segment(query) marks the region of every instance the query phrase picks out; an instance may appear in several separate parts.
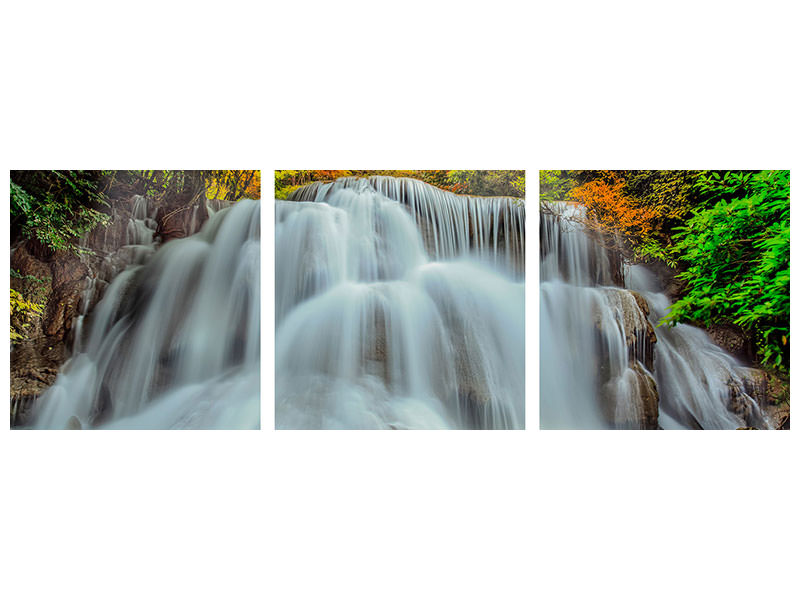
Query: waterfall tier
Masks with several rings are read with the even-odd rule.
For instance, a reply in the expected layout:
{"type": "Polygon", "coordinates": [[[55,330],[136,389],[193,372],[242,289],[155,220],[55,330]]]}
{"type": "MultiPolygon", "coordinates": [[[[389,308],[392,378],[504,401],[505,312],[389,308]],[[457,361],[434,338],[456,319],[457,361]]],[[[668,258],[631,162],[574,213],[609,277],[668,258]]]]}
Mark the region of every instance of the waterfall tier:
{"type": "Polygon", "coordinates": [[[297,190],[290,201],[276,203],[276,426],[280,428],[524,428],[524,209],[510,199],[461,197],[415,180],[375,177],[368,179],[345,178],[333,183],[316,183],[297,190]]]}
{"type": "Polygon", "coordinates": [[[384,176],[374,176],[367,178],[346,177],[333,182],[314,182],[295,191],[288,200],[304,202],[328,202],[327,198],[339,195],[343,189],[372,191],[406,206],[410,212],[419,231],[426,249],[432,259],[441,260],[464,256],[481,260],[519,280],[524,279],[525,269],[524,227],[525,223],[525,208],[519,199],[504,197],[482,197],[454,194],[416,179],[384,176]]]}
{"type": "Polygon", "coordinates": [[[560,429],[589,428],[653,429],[657,428],[732,429],[743,426],[768,427],[757,403],[748,392],[748,370],[712,342],[704,331],[682,323],[674,327],[657,327],[659,321],[668,312],[670,301],[645,266],[635,265],[623,272],[621,256],[608,236],[589,232],[582,206],[566,203],[554,203],[544,206],[541,218],[540,275],[540,402],[542,427],[560,429]]]}
{"type": "Polygon", "coordinates": [[[97,306],[86,316],[85,330],[76,341],[76,350],[50,389],[36,402],[34,427],[41,428],[258,428],[260,419],[259,382],[260,346],[260,203],[245,200],[214,215],[197,235],[167,243],[156,252],[151,245],[153,228],[146,203],[136,203],[127,230],[129,247],[151,249],[113,278],[97,306]]]}

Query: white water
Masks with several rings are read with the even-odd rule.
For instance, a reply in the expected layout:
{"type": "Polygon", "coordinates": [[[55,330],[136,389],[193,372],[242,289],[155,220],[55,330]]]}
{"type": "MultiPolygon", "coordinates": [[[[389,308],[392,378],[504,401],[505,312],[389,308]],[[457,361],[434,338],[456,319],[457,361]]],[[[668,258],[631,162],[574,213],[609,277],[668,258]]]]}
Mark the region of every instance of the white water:
{"type": "Polygon", "coordinates": [[[151,218],[145,202],[136,203],[126,238],[138,260],[113,278],[102,299],[84,320],[89,333],[79,333],[75,352],[54,383],[36,402],[34,428],[211,429],[258,428],[260,420],[259,381],[260,347],[260,203],[244,199],[231,208],[217,212],[196,235],[168,243],[153,254],[151,218]]]}
{"type": "Polygon", "coordinates": [[[476,198],[451,194],[415,180],[375,177],[368,180],[347,179],[300,188],[292,200],[276,204],[276,427],[281,428],[383,428],[406,429],[472,428],[524,428],[524,209],[507,198],[476,198]]]}
{"type": "MultiPolygon", "coordinates": [[[[125,225],[125,245],[117,249],[107,242],[109,227],[104,227],[102,233],[102,242],[95,236],[94,256],[87,253],[80,256],[81,262],[86,266],[89,273],[81,298],[79,309],[72,334],[73,340],[73,353],[78,355],[82,351],[83,327],[87,314],[94,305],[95,297],[104,291],[111,281],[123,270],[132,265],[140,265],[147,261],[156,250],[155,234],[157,227],[154,210],[150,210],[147,198],[137,194],[131,199],[132,207],[131,214],[125,225]],[[96,256],[101,258],[98,266],[96,256]]],[[[92,245],[87,242],[92,233],[87,233],[81,240],[80,246],[85,249],[92,245]]],[[[120,216],[115,207],[110,218],[113,224],[120,216]]]]}
{"type": "Polygon", "coordinates": [[[583,213],[579,206],[558,203],[548,208],[558,215],[543,214],[541,231],[540,344],[540,392],[541,424],[542,428],[637,428],[642,424],[643,386],[655,385],[658,396],[658,426],[665,429],[732,429],[747,425],[767,427],[755,400],[744,394],[744,366],[712,342],[703,330],[683,324],[672,327],[655,327],[668,310],[670,301],[660,289],[655,276],[640,264],[615,274],[614,252],[588,236],[582,223],[583,213]],[[732,388],[737,391],[745,407],[736,414],[729,407],[732,388]],[[643,314],[632,291],[639,293],[649,307],[650,315],[643,314]],[[658,341],[653,345],[648,339],[648,320],[658,341]],[[615,286],[624,278],[625,287],[615,286]]]}

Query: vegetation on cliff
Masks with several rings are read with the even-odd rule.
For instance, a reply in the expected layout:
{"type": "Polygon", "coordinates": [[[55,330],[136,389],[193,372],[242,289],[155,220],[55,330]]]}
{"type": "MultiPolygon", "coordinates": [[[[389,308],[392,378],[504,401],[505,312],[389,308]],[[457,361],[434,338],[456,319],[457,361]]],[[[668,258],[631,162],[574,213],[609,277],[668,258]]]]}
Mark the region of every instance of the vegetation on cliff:
{"type": "Polygon", "coordinates": [[[365,177],[380,175],[418,179],[435,186],[455,193],[482,196],[506,196],[523,199],[525,195],[525,171],[520,170],[317,170],[275,170],[275,198],[281,200],[286,199],[290,193],[303,185],[316,181],[329,181],[348,176],[365,177]]]}
{"type": "Polygon", "coordinates": [[[634,260],[661,260],[677,271],[677,278],[684,283],[683,291],[661,324],[684,322],[705,326],[731,323],[740,327],[754,343],[758,358],[764,366],[788,373],[789,343],[789,171],[540,171],[540,198],[545,201],[567,200],[585,204],[587,217],[600,228],[618,234],[634,260]]]}
{"type": "Polygon", "coordinates": [[[28,338],[31,321],[55,310],[44,311],[53,300],[54,287],[66,283],[62,276],[56,281],[44,273],[54,268],[63,276],[65,262],[77,262],[76,255],[93,253],[91,249],[81,246],[81,239],[96,228],[111,225],[112,200],[126,202],[136,194],[148,197],[152,206],[159,207],[159,232],[164,240],[175,237],[175,219],[168,223],[176,212],[199,205],[203,199],[229,201],[246,197],[260,199],[260,170],[207,170],[201,171],[141,170],[95,171],[43,170],[39,171],[11,171],[10,188],[11,243],[13,248],[25,245],[25,256],[29,253],[48,264],[34,272],[20,266],[22,272],[12,269],[10,305],[11,317],[11,340],[17,342],[28,338]]]}
{"type": "Polygon", "coordinates": [[[51,250],[67,250],[78,253],[77,239],[99,224],[108,223],[108,216],[97,209],[107,204],[98,190],[101,173],[88,171],[11,171],[10,199],[12,238],[19,237],[37,241],[51,250]]]}

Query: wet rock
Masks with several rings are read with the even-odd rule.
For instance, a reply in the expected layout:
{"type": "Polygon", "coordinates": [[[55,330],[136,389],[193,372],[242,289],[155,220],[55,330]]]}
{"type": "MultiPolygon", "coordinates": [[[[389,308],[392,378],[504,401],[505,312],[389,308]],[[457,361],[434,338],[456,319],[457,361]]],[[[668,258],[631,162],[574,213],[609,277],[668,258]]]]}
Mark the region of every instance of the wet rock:
{"type": "Polygon", "coordinates": [[[732,324],[715,324],[710,326],[706,329],[713,342],[731,354],[747,363],[752,363],[755,358],[752,342],[742,329],[732,324]]]}
{"type": "Polygon", "coordinates": [[[70,283],[82,282],[89,274],[88,269],[85,264],[83,264],[78,256],[64,251],[59,251],[55,253],[51,262],[51,271],[53,279],[53,287],[58,287],[70,283]]]}
{"type": "Polygon", "coordinates": [[[789,429],[789,383],[778,376],[759,369],[748,367],[740,367],[737,372],[742,381],[738,382],[730,382],[731,394],[731,404],[737,409],[742,410],[741,406],[744,398],[752,398],[757,404],[763,415],[764,419],[757,424],[757,426],[778,429],[789,429]]]}
{"type": "Polygon", "coordinates": [[[636,291],[630,290],[629,292],[634,299],[641,312],[646,316],[649,316],[650,312],[650,308],[648,303],[644,297],[640,293],[636,291]]]}
{"type": "Polygon", "coordinates": [[[40,338],[32,341],[28,340],[14,346],[11,356],[10,389],[11,407],[11,424],[15,427],[23,427],[29,423],[31,411],[36,400],[56,379],[60,366],[67,356],[67,352],[63,343],[56,343],[47,346],[47,340],[40,338]]]}
{"type": "Polygon", "coordinates": [[[769,426],[759,406],[757,399],[750,395],[747,390],[748,386],[739,381],[732,379],[728,381],[729,394],[728,401],[728,409],[743,421],[748,426],[766,430],[769,426]]]}
{"type": "MultiPolygon", "coordinates": [[[[35,399],[52,384],[61,365],[68,356],[65,341],[74,339],[72,334],[77,317],[83,309],[82,295],[91,272],[97,276],[86,309],[91,309],[101,298],[109,282],[129,264],[144,261],[151,250],[143,246],[128,247],[128,226],[133,213],[134,200],[131,194],[110,200],[110,205],[102,209],[113,218],[107,227],[97,227],[82,239],[81,245],[87,252],[81,256],[65,251],[52,251],[35,240],[20,241],[12,249],[11,267],[20,277],[11,276],[11,287],[21,293],[25,299],[43,305],[42,314],[31,317],[25,329],[26,339],[14,345],[11,360],[11,390],[12,424],[23,427],[35,399]]],[[[204,204],[200,203],[203,209],[187,215],[179,223],[182,232],[180,237],[190,234],[192,227],[199,227],[208,217],[204,204]]],[[[11,323],[19,328],[23,324],[17,319],[11,323]]],[[[165,206],[178,201],[166,198],[165,206]]]]}
{"type": "Polygon", "coordinates": [[[686,286],[686,282],[678,277],[679,272],[662,261],[657,259],[654,259],[643,262],[651,272],[656,275],[660,283],[660,287],[667,296],[672,299],[680,298],[684,293],[686,286]]]}
{"type": "MultiPolygon", "coordinates": [[[[204,202],[190,194],[181,194],[163,200],[157,211],[155,220],[157,225],[156,234],[165,243],[171,240],[188,237],[196,233],[200,225],[206,221],[209,217],[208,211],[204,202]]],[[[234,204],[222,201],[210,201],[214,210],[218,210],[234,204]]]]}
{"type": "Polygon", "coordinates": [[[769,403],[768,392],[769,384],[767,372],[754,368],[741,367],[738,372],[744,386],[744,393],[756,400],[761,408],[765,408],[769,403]]]}
{"type": "Polygon", "coordinates": [[[48,303],[44,328],[45,335],[56,340],[65,340],[72,327],[74,319],[77,315],[82,291],[81,287],[74,282],[68,282],[54,289],[48,303]]]}
{"type": "Polygon", "coordinates": [[[633,368],[637,373],[637,381],[639,388],[640,416],[638,424],[640,429],[658,429],[659,397],[656,383],[653,377],[638,364],[633,368]]]}
{"type": "MultiPolygon", "coordinates": [[[[637,361],[644,364],[647,370],[652,371],[654,366],[654,350],[657,339],[654,328],[647,318],[650,311],[647,301],[639,293],[623,289],[611,288],[604,291],[608,298],[610,307],[616,312],[615,316],[622,329],[628,349],[629,360],[632,367],[637,361]]],[[[597,303],[595,307],[594,321],[597,327],[602,330],[604,323],[604,307],[597,303]]]]}
{"type": "Polygon", "coordinates": [[[650,308],[645,298],[636,292],[614,288],[603,290],[606,302],[598,302],[594,307],[594,319],[598,334],[596,338],[598,383],[600,394],[601,409],[608,423],[613,427],[629,429],[654,429],[658,427],[658,404],[659,400],[656,382],[651,374],[653,370],[656,334],[647,318],[650,308]],[[620,335],[624,336],[627,353],[627,364],[615,364],[618,360],[609,355],[609,348],[614,347],[608,338],[620,335]]]}
{"type": "Polygon", "coordinates": [[[737,373],[741,379],[741,384],[731,383],[731,402],[736,408],[741,410],[742,398],[749,397],[756,401],[767,423],[762,422],[761,425],[777,429],[789,429],[789,417],[790,413],[788,381],[784,381],[776,375],[756,368],[741,367],[737,373]]]}
{"type": "Polygon", "coordinates": [[[637,362],[619,377],[606,383],[601,389],[600,399],[602,412],[609,425],[618,429],[631,429],[650,430],[658,428],[659,398],[656,382],[650,373],[637,362]]]}

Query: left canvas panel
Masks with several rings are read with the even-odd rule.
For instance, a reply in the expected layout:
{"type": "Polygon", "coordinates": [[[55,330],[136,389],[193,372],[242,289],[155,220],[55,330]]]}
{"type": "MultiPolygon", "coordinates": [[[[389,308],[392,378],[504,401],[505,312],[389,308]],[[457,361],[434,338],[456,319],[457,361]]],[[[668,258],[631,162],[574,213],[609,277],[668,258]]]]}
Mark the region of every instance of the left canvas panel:
{"type": "Polygon", "coordinates": [[[171,171],[167,170],[73,171],[29,171],[10,172],[11,273],[10,278],[11,328],[10,423],[16,429],[258,429],[260,423],[260,171],[246,170],[171,171]]]}

